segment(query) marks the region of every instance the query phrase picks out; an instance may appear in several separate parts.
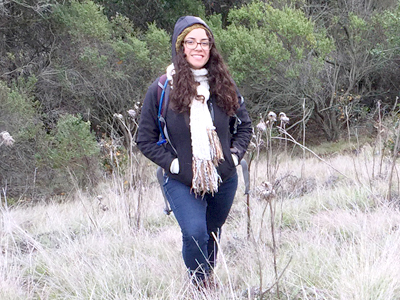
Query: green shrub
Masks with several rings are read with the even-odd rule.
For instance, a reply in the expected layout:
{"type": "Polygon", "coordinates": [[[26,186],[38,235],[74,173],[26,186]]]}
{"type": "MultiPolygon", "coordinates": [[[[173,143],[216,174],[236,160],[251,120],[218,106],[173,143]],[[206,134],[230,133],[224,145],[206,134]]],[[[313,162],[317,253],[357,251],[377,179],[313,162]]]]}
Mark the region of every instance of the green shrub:
{"type": "Polygon", "coordinates": [[[65,27],[72,36],[79,37],[83,37],[83,36],[95,38],[101,41],[109,39],[111,35],[111,26],[107,18],[103,13],[103,8],[91,1],[79,1],[71,0],[68,6],[63,4],[57,5],[54,11],[54,16],[57,21],[65,27]]]}
{"type": "Polygon", "coordinates": [[[12,147],[4,145],[0,147],[0,186],[6,188],[8,198],[19,199],[36,199],[55,194],[66,193],[77,187],[89,187],[96,183],[102,173],[99,161],[99,148],[94,136],[90,131],[90,122],[84,122],[80,117],[65,115],[60,118],[53,130],[46,132],[41,116],[37,111],[38,105],[34,100],[33,93],[36,81],[36,77],[31,77],[24,80],[20,79],[10,88],[0,82],[0,131],[8,131],[16,141],[12,147]]]}
{"type": "Polygon", "coordinates": [[[90,131],[90,123],[83,121],[81,117],[70,115],[63,115],[58,121],[55,133],[50,136],[50,145],[47,158],[52,168],[56,170],[59,178],[64,177],[61,181],[53,183],[57,185],[67,182],[71,184],[76,184],[80,187],[85,187],[90,186],[95,183],[100,175],[100,151],[94,135],[90,131]]]}
{"type": "Polygon", "coordinates": [[[39,151],[42,142],[46,135],[44,131],[44,127],[39,115],[36,111],[37,104],[34,100],[33,96],[34,85],[36,81],[36,77],[30,77],[25,80],[21,77],[11,87],[7,87],[4,83],[0,82],[0,132],[5,131],[9,132],[15,141],[14,145],[11,147],[4,146],[0,147],[0,186],[6,189],[8,197],[18,198],[21,197],[33,197],[36,189],[36,184],[40,177],[37,167],[35,154],[39,151]]]}
{"type": "Polygon", "coordinates": [[[216,41],[229,65],[231,73],[248,101],[248,109],[253,115],[261,113],[265,114],[272,108],[278,111],[290,111],[291,117],[301,117],[302,112],[301,99],[306,95],[314,95],[321,90],[320,75],[324,69],[324,59],[332,49],[333,45],[331,40],[318,31],[314,23],[306,17],[303,11],[291,7],[275,8],[270,4],[260,1],[255,1],[236,9],[231,9],[228,16],[230,25],[225,29],[219,28],[223,22],[215,17],[211,17],[211,24],[215,31],[216,41]]]}
{"type": "Polygon", "coordinates": [[[149,28],[144,39],[150,52],[150,61],[152,68],[156,74],[159,72],[165,72],[165,68],[171,61],[171,45],[170,41],[171,37],[169,35],[165,30],[157,28],[154,23],[149,25],[149,28]]]}

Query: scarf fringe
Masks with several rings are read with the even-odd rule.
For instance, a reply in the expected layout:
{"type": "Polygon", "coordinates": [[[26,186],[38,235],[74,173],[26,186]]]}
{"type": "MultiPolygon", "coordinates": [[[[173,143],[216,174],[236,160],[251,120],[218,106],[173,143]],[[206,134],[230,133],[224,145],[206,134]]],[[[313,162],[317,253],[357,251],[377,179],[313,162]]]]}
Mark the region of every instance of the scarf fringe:
{"type": "Polygon", "coordinates": [[[221,144],[215,129],[207,129],[207,132],[210,143],[210,152],[213,164],[216,166],[222,161],[224,160],[224,158],[221,144]]]}
{"type": "Polygon", "coordinates": [[[192,190],[196,195],[201,194],[203,197],[205,193],[210,192],[213,196],[215,191],[217,193],[219,184],[222,181],[217,171],[216,167],[224,158],[221,144],[215,129],[207,129],[207,132],[210,144],[210,148],[211,160],[206,160],[193,157],[192,164],[193,175],[192,184],[192,190]]]}
{"type": "Polygon", "coordinates": [[[211,160],[204,160],[198,159],[193,157],[192,164],[193,173],[192,186],[192,190],[196,196],[199,195],[204,196],[209,191],[213,196],[215,191],[217,193],[219,184],[222,180],[215,167],[211,160]]]}

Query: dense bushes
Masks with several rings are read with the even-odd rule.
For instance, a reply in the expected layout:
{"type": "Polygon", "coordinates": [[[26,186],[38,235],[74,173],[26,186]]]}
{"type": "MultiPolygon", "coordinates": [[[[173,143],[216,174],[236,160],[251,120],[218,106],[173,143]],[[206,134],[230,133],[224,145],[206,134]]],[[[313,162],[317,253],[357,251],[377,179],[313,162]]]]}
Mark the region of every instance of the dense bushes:
{"type": "Polygon", "coordinates": [[[328,140],[338,140],[344,126],[355,124],[359,127],[360,113],[373,112],[374,102],[379,99],[383,106],[392,106],[400,90],[398,82],[399,30],[399,7],[396,1],[389,0],[368,5],[359,1],[325,2],[316,6],[314,0],[300,1],[278,0],[267,3],[261,1],[229,0],[214,1],[212,5],[207,1],[192,1],[180,0],[164,2],[132,1],[83,1],[71,0],[58,3],[52,0],[40,1],[34,0],[24,4],[11,0],[5,0],[0,8],[0,57],[0,131],[9,131],[16,141],[12,148],[4,145],[0,147],[0,183],[12,197],[29,197],[68,192],[76,186],[89,186],[101,176],[99,149],[94,139],[126,139],[127,134],[113,118],[115,113],[124,115],[136,102],[141,102],[148,86],[170,64],[170,36],[174,22],[183,13],[205,17],[215,33],[216,42],[241,90],[244,94],[253,117],[266,114],[270,109],[288,112],[291,120],[299,120],[304,117],[323,130],[328,140]],[[363,111],[362,104],[368,97],[370,108],[363,111]],[[211,15],[212,11],[223,13],[211,15]]]}
{"type": "Polygon", "coordinates": [[[99,151],[94,135],[90,131],[89,122],[83,122],[81,118],[70,115],[61,116],[54,129],[47,134],[36,110],[37,103],[30,94],[35,82],[35,78],[29,78],[27,82],[19,81],[19,87],[7,88],[4,84],[0,84],[0,128],[5,129],[12,134],[15,143],[11,146],[1,145],[0,150],[0,185],[5,188],[6,195],[11,198],[20,197],[27,199],[35,199],[44,197],[51,194],[59,194],[69,192],[73,186],[81,188],[91,186],[101,175],[99,151]]]}

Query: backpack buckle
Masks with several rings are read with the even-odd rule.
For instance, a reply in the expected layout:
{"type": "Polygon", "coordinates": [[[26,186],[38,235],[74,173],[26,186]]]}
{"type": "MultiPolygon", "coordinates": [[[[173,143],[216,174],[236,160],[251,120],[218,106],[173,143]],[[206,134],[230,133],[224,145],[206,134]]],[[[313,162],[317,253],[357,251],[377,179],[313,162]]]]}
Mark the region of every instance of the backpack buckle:
{"type": "Polygon", "coordinates": [[[157,144],[158,145],[160,146],[166,143],[167,142],[166,139],[162,139],[158,141],[157,144]]]}

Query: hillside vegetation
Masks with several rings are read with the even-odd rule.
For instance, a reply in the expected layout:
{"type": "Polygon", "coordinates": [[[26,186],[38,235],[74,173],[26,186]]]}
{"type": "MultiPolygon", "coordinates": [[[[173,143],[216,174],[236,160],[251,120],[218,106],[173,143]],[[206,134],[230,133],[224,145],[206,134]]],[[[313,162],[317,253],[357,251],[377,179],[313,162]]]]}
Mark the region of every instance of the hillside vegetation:
{"type": "MultiPolygon", "coordinates": [[[[193,14],[204,18],[213,29],[217,46],[223,55],[235,80],[246,99],[246,104],[255,123],[265,118],[270,110],[286,112],[292,121],[286,130],[295,138],[303,140],[304,132],[307,144],[325,141],[335,142],[362,137],[376,137],[377,127],[398,109],[399,84],[400,8],[396,0],[346,0],[338,1],[292,0],[257,1],[237,0],[204,1],[196,0],[151,1],[87,0],[31,0],[27,1],[5,0],[0,3],[0,132],[9,134],[15,140],[12,147],[5,144],[0,145],[0,183],[11,204],[20,201],[50,201],[53,197],[68,196],[80,189],[95,190],[98,183],[109,180],[120,167],[131,168],[132,155],[136,152],[134,142],[141,103],[149,84],[164,72],[170,61],[170,38],[174,23],[181,14],[193,14]]],[[[129,178],[129,185],[134,186],[137,179],[129,178]]],[[[397,122],[389,127],[396,130],[397,122]]]]}
{"type": "Polygon", "coordinates": [[[400,185],[397,159],[400,145],[399,108],[400,3],[395,0],[273,0],[269,1],[227,0],[180,0],[158,1],[136,0],[2,0],[0,7],[0,299],[211,299],[313,299],[400,300],[400,218],[399,209],[400,185]],[[155,167],[137,151],[135,140],[141,104],[148,86],[162,73],[170,62],[170,41],[174,23],[183,13],[203,17],[213,30],[216,42],[241,92],[254,122],[254,135],[246,157],[250,170],[250,193],[245,195],[245,184],[242,178],[231,213],[224,228],[219,259],[214,278],[215,287],[200,292],[191,287],[181,256],[181,233],[174,217],[163,215],[164,203],[155,175],[155,167]],[[271,110],[286,113],[290,120],[288,124],[268,119],[271,110]]]}

